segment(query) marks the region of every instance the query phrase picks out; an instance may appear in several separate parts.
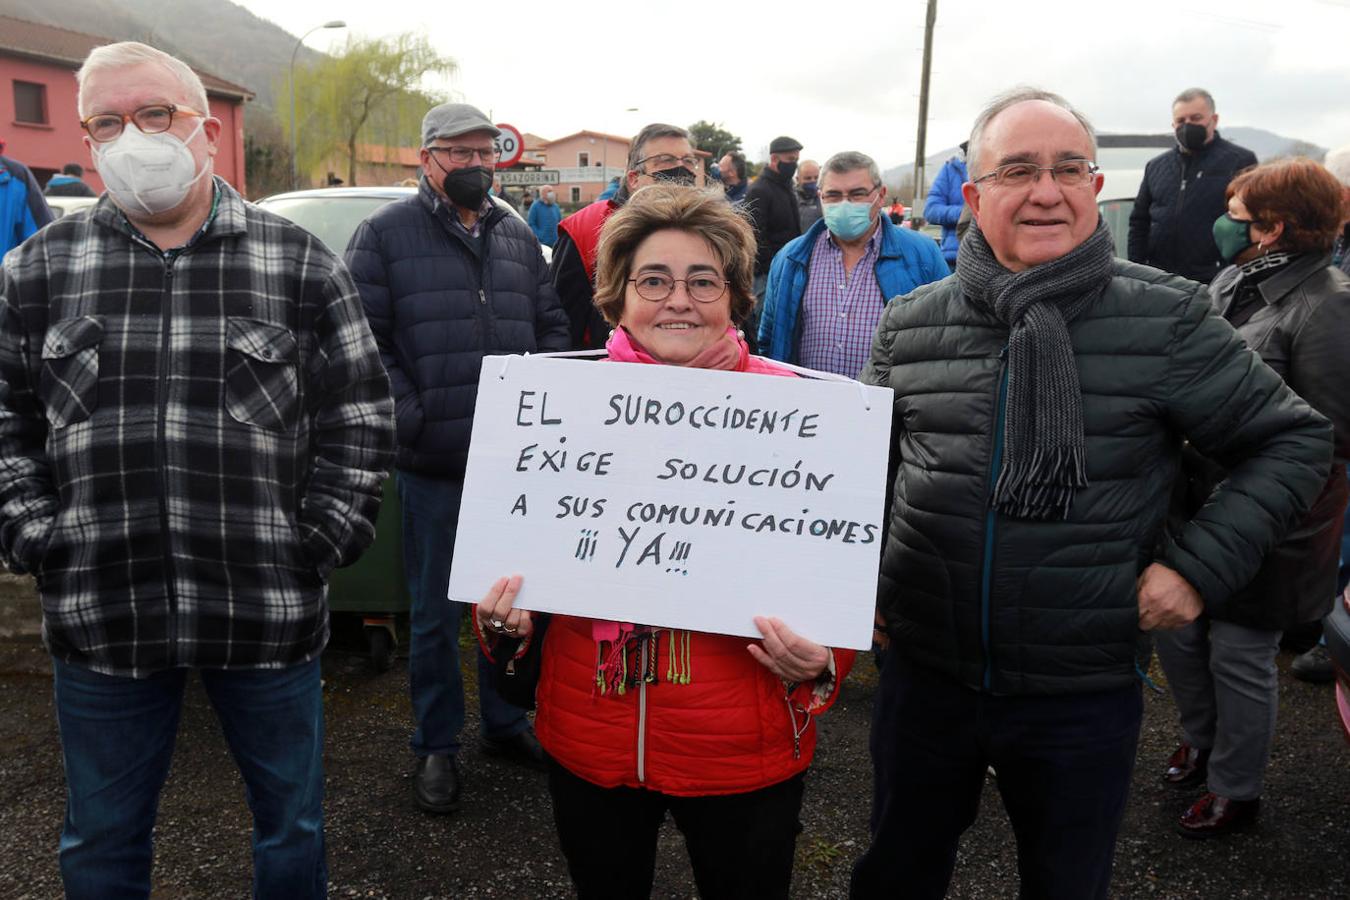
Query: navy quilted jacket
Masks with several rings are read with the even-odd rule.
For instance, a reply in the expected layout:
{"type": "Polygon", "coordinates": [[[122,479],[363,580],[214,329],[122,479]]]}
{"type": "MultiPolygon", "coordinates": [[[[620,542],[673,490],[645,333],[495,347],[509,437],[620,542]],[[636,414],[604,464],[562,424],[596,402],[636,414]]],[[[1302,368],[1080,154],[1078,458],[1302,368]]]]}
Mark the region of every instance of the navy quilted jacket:
{"type": "Polygon", "coordinates": [[[492,354],[546,352],[569,350],[568,322],[550,280],[538,241],[525,223],[499,206],[485,218],[478,246],[449,221],[454,210],[424,179],[417,195],[384,206],[358,227],[345,254],[390,379],[395,402],[399,468],[428,475],[461,478],[465,468],[482,357],[492,354]]]}

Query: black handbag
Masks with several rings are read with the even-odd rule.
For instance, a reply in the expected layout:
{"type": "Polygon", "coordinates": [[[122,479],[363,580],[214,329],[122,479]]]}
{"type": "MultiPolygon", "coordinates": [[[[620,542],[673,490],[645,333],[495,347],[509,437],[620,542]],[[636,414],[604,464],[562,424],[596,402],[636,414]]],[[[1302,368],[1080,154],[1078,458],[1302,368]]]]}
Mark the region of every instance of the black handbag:
{"type": "Polygon", "coordinates": [[[528,710],[534,710],[536,706],[535,696],[542,666],[542,648],[551,616],[544,613],[535,613],[533,617],[533,631],[526,652],[517,656],[522,640],[517,638],[499,637],[493,651],[492,686],[501,698],[513,705],[528,710]]]}

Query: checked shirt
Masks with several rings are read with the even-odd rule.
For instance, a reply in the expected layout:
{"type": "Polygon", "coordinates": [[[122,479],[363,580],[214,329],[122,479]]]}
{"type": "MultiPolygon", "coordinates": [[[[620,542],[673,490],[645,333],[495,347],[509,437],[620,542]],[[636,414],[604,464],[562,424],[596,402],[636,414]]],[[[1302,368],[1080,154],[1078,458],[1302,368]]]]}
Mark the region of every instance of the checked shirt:
{"type": "Polygon", "coordinates": [[[11,568],[37,576],[47,646],[57,658],[107,674],[141,677],[172,667],[279,668],[314,658],[329,636],[324,580],[333,567],[350,562],[369,544],[394,437],[388,382],[353,283],[342,263],[315,238],[287,221],[252,206],[217,178],[216,212],[192,242],[166,254],[140,235],[106,196],[90,210],[63,218],[6,256],[0,288],[0,554],[11,568]]]}
{"type": "Polygon", "coordinates": [[[880,250],[882,229],[877,226],[867,243],[864,255],[849,274],[845,269],[842,249],[833,239],[828,229],[822,230],[812,250],[801,310],[800,362],[802,366],[855,378],[869,359],[875,329],[886,302],[876,276],[876,264],[880,250]]]}

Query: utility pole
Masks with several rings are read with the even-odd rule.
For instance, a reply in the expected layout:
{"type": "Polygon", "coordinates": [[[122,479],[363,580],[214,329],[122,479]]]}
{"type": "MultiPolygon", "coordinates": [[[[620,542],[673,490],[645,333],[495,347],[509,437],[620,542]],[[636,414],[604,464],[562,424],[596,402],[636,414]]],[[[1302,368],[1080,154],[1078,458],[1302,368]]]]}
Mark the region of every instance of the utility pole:
{"type": "Polygon", "coordinates": [[[937,8],[937,0],[928,0],[927,5],[926,19],[922,66],[914,174],[914,193],[912,208],[921,214],[926,199],[925,182],[926,133],[933,37],[937,8]]]}

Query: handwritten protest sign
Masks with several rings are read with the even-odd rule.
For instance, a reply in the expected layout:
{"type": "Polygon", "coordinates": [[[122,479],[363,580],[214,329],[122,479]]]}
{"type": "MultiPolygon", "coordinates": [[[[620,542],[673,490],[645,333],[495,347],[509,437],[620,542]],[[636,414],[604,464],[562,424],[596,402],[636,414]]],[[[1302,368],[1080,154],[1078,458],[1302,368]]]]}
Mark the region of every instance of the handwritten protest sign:
{"type": "Polygon", "coordinates": [[[830,647],[870,647],[880,548],[892,396],[888,390],[843,382],[573,359],[498,356],[483,362],[449,590],[452,600],[477,601],[502,574],[524,575],[518,607],[725,634],[758,636],[752,617],[773,614],[802,634],[830,647]]]}

